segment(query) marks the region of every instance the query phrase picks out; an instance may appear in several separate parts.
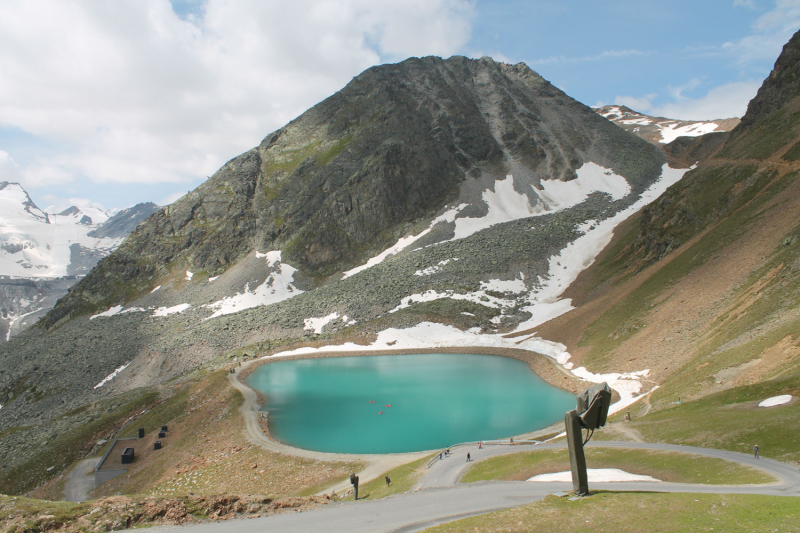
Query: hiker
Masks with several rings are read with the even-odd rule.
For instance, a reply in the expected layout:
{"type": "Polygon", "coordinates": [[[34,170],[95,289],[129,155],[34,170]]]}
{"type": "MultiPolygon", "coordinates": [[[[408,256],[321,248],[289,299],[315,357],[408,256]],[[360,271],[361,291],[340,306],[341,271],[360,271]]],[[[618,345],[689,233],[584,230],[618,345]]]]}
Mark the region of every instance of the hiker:
{"type": "Polygon", "coordinates": [[[759,448],[757,444],[754,447],[754,457],[757,459],[759,459],[759,448]]]}
{"type": "Polygon", "coordinates": [[[388,488],[391,483],[391,481],[388,475],[386,475],[385,477],[385,481],[388,488]]]}
{"type": "Polygon", "coordinates": [[[479,445],[478,449],[482,449],[482,441],[479,441],[479,445]]]}
{"type": "Polygon", "coordinates": [[[442,460],[442,453],[440,452],[439,456],[439,460],[442,460]]]}
{"type": "Polygon", "coordinates": [[[467,456],[466,462],[470,462],[471,460],[471,456],[469,452],[468,451],[467,456]]]}
{"type": "Polygon", "coordinates": [[[510,444],[512,445],[514,444],[513,437],[511,437],[510,440],[510,444]]]}

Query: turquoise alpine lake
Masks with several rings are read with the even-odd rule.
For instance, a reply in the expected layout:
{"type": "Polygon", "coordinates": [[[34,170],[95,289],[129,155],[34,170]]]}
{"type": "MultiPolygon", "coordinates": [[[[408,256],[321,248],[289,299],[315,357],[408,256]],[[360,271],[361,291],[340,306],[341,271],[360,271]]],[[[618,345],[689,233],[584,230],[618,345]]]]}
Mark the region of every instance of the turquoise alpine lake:
{"type": "Polygon", "coordinates": [[[262,393],[266,400],[262,410],[268,412],[268,424],[271,436],[279,441],[299,448],[327,452],[377,454],[431,450],[462,442],[499,439],[537,430],[562,420],[566,411],[575,408],[575,395],[547,384],[535,374],[525,362],[507,357],[470,354],[441,354],[388,355],[320,358],[270,362],[257,367],[247,380],[248,386],[262,393]]]}

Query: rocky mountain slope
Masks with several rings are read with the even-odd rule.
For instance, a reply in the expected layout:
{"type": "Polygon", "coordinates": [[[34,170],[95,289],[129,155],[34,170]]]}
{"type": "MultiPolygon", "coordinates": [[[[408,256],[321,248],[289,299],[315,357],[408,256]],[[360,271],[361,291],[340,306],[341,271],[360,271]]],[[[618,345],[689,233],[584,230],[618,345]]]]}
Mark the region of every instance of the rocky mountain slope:
{"type": "Polygon", "coordinates": [[[616,105],[608,105],[595,109],[599,114],[626,130],[654,144],[668,144],[680,137],[697,137],[713,132],[726,132],[731,130],[739,124],[740,120],[736,118],[718,119],[707,121],[678,120],[646,115],[632,110],[626,106],[616,105]]]}
{"type": "MultiPolygon", "coordinates": [[[[666,147],[671,154],[701,163],[655,202],[625,224],[597,262],[566,292],[579,304],[577,309],[541,327],[538,334],[565,343],[577,362],[601,369],[625,370],[646,366],[653,369],[652,378],[662,386],[650,398],[656,409],[668,409],[677,402],[700,398],[723,390],[780,378],[789,383],[800,383],[800,288],[797,273],[800,264],[800,113],[800,33],[790,39],[739,125],[730,132],[693,139],[680,139],[666,147]]],[[[786,392],[797,396],[800,386],[786,392]]]]}
{"type": "Polygon", "coordinates": [[[463,217],[485,215],[487,208],[480,195],[509,173],[514,175],[514,189],[529,197],[531,205],[538,201],[529,185],[539,186],[542,180],[574,180],[575,170],[590,161],[624,175],[637,195],[660,174],[660,155],[615,130],[523,65],[501,65],[485,60],[423,58],[372,68],[356,78],[344,89],[269,136],[258,147],[230,161],[206,183],[153,218],[65,299],[48,318],[48,327],[68,318],[130,300],[129,290],[142,295],[172,272],[190,270],[213,278],[254,251],[282,250],[283,257],[305,276],[304,287],[318,286],[340,272],[361,264],[407,235],[414,226],[426,227],[434,213],[463,204],[473,206],[457,215],[463,217]]]}
{"type": "MultiPolygon", "coordinates": [[[[504,343],[497,334],[534,326],[570,308],[559,295],[606,244],[614,227],[654,198],[685,171],[667,168],[665,155],[656,147],[627,132],[561,92],[523,64],[513,65],[455,57],[446,60],[430,57],[368,69],[340,91],[266,138],[259,146],[230,161],[199,188],[141,223],[117,250],[104,259],[59,302],[43,321],[0,349],[0,428],[21,428],[0,441],[0,456],[11,462],[10,451],[20,439],[42,442],[51,430],[65,433],[78,418],[62,414],[95,399],[166,381],[204,363],[239,354],[313,342],[374,341],[378,332],[435,321],[480,342],[504,343]]],[[[20,452],[12,460],[18,469],[35,459],[20,452]]]]}
{"type": "Polygon", "coordinates": [[[1,182],[0,187],[0,343],[5,342],[46,314],[77,280],[88,273],[97,262],[116,248],[130,231],[157,208],[153,203],[142,204],[114,213],[94,208],[80,208],[73,206],[59,213],[47,213],[38,208],[23,188],[17,183],[1,182]]]}

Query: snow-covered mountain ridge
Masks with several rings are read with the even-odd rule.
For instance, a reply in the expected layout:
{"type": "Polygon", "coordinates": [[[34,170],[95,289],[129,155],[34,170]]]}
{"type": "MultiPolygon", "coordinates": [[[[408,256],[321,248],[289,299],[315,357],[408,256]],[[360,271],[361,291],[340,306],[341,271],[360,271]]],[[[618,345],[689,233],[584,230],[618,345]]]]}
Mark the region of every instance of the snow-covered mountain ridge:
{"type": "Polygon", "coordinates": [[[706,121],[679,120],[646,115],[632,110],[626,106],[616,105],[608,105],[595,109],[599,114],[626,130],[654,144],[667,144],[682,136],[695,137],[714,132],[726,132],[732,130],[741,121],[737,118],[718,119],[706,121]]]}
{"type": "Polygon", "coordinates": [[[132,212],[140,218],[153,212],[156,207],[142,209],[138,206],[124,210],[114,209],[106,211],[93,207],[72,206],[58,213],[49,213],[39,208],[19,183],[0,182],[0,335],[0,343],[31,323],[54,305],[56,300],[65,294],[68,288],[89,271],[101,259],[118,247],[127,233],[108,235],[108,226],[118,227],[129,219],[132,212]]]}
{"type": "Polygon", "coordinates": [[[96,208],[81,209],[74,206],[57,214],[49,214],[38,208],[19,183],[1,182],[0,187],[0,275],[28,278],[54,278],[83,273],[86,269],[86,260],[80,256],[90,254],[99,258],[108,254],[121,243],[122,238],[89,238],[88,233],[96,229],[110,218],[109,214],[96,208]]]}

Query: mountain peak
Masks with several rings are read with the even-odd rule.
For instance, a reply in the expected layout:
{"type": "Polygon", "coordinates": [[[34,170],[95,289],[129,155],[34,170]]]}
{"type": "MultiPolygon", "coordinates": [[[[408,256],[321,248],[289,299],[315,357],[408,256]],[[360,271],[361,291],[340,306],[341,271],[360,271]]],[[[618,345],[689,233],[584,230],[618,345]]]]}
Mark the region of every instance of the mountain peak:
{"type": "Polygon", "coordinates": [[[14,225],[20,222],[27,221],[34,221],[38,222],[49,223],[49,217],[45,212],[38,208],[21,184],[17,182],[12,182],[4,181],[0,183],[0,225],[14,225]]]}
{"type": "Polygon", "coordinates": [[[776,62],[773,69],[758,91],[756,96],[749,103],[746,114],[742,118],[741,126],[737,128],[737,132],[748,130],[760,120],[781,108],[800,95],[800,32],[798,30],[783,48],[781,53],[776,62]]]}
{"type": "Polygon", "coordinates": [[[647,115],[633,110],[623,105],[607,105],[596,109],[597,113],[613,122],[624,129],[656,145],[661,145],[670,143],[679,137],[697,137],[713,132],[726,132],[731,130],[739,124],[739,119],[735,118],[708,120],[681,120],[647,115]]]}
{"type": "MultiPolygon", "coordinates": [[[[592,110],[559,90],[525,65],[499,63],[490,58],[472,59],[457,55],[446,59],[430,56],[369,68],[344,87],[282,128],[266,136],[259,146],[231,160],[198,188],[149,219],[100,265],[109,276],[93,270],[49,315],[48,325],[95,308],[100,300],[117,302],[129,297],[128,283],[143,287],[175,270],[204,271],[213,278],[234,267],[255,250],[282,250],[282,258],[315,286],[323,285],[391,247],[415,228],[424,228],[449,208],[470,205],[454,217],[481,218],[490,210],[483,193],[496,195],[497,182],[514,175],[509,184],[515,198],[522,192],[529,209],[544,181],[568,182],[580,179],[577,170],[591,162],[623,176],[634,194],[640,194],[660,175],[664,157],[658,149],[610,124],[592,110]],[[147,270],[134,267],[147,257],[147,270]]],[[[443,231],[425,242],[451,238],[443,231]]]]}

